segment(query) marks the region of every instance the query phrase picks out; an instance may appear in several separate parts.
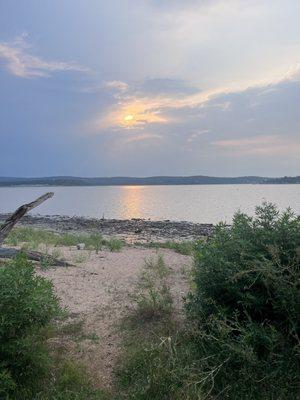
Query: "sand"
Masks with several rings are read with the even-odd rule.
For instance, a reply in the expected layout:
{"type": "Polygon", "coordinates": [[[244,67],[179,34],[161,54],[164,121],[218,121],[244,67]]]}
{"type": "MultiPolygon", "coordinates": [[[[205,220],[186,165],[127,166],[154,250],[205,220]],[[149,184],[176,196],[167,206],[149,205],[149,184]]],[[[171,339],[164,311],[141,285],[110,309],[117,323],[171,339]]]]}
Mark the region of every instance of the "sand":
{"type": "Polygon", "coordinates": [[[187,293],[187,283],[184,277],[183,269],[190,268],[192,262],[190,256],[184,256],[167,249],[150,249],[139,247],[125,247],[119,252],[101,251],[97,254],[86,250],[78,250],[74,247],[62,247],[58,249],[66,260],[78,264],[74,267],[57,267],[44,270],[37,268],[37,273],[53,282],[54,288],[62,306],[67,309],[70,316],[68,323],[82,321],[84,336],[79,342],[67,336],[63,336],[55,339],[63,349],[68,351],[74,358],[81,361],[87,368],[97,386],[110,388],[112,384],[113,369],[119,354],[121,341],[119,327],[121,320],[132,306],[130,295],[135,288],[146,259],[155,257],[159,254],[163,255],[165,262],[171,269],[170,284],[175,306],[180,309],[182,305],[182,297],[187,293]]]}

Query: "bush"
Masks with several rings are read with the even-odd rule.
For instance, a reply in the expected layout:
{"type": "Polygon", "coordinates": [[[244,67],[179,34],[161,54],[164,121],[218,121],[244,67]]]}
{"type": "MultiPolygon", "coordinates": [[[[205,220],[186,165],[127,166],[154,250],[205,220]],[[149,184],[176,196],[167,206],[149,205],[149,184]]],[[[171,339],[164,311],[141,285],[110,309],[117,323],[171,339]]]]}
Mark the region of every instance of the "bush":
{"type": "Polygon", "coordinates": [[[300,371],[299,358],[299,308],[300,302],[299,279],[300,253],[300,220],[289,209],[281,215],[273,204],[264,204],[256,209],[256,216],[252,218],[242,213],[236,213],[231,229],[221,224],[217,228],[214,236],[207,244],[199,243],[196,254],[195,291],[189,297],[187,306],[191,320],[197,323],[192,339],[196,345],[196,358],[200,360],[202,372],[206,373],[206,378],[203,382],[205,388],[213,395],[219,395],[231,399],[295,399],[299,393],[297,384],[300,371]]]}
{"type": "Polygon", "coordinates": [[[14,260],[0,267],[0,386],[0,398],[23,398],[32,391],[47,371],[50,361],[45,345],[45,339],[42,330],[59,311],[58,302],[53,292],[51,283],[40,277],[35,276],[33,265],[21,255],[14,260]],[[24,395],[13,396],[21,391],[24,395]]]}
{"type": "Polygon", "coordinates": [[[172,298],[168,281],[170,271],[161,255],[158,255],[157,258],[146,260],[145,264],[139,279],[136,290],[132,297],[137,306],[136,311],[136,317],[143,322],[166,317],[171,315],[172,309],[172,298]]]}
{"type": "Polygon", "coordinates": [[[251,218],[241,213],[235,215],[232,228],[221,224],[216,228],[215,234],[207,243],[201,242],[196,245],[193,290],[186,301],[187,321],[153,319],[152,325],[140,325],[125,344],[125,349],[117,373],[121,399],[152,400],[214,400],[219,399],[240,400],[292,400],[299,398],[298,378],[300,373],[299,358],[299,266],[300,244],[300,219],[292,214],[290,210],[280,215],[273,204],[266,204],[257,208],[255,217],[251,218]]]}

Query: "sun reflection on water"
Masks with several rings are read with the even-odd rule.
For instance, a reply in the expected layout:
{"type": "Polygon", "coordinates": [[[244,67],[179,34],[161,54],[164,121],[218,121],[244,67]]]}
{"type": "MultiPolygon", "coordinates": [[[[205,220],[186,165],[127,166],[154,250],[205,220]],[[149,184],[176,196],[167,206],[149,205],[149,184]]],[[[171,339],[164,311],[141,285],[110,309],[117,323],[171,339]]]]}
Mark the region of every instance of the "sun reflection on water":
{"type": "Polygon", "coordinates": [[[145,202],[145,186],[123,186],[122,189],[122,204],[123,202],[122,217],[123,219],[140,218],[144,217],[143,213],[143,209],[145,202]]]}

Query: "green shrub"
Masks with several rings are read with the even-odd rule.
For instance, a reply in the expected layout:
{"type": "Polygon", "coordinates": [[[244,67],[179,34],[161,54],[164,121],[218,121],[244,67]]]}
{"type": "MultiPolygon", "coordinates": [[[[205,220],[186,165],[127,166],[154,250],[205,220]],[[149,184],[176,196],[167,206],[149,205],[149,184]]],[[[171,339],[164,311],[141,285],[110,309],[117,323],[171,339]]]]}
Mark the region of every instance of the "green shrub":
{"type": "Polygon", "coordinates": [[[123,243],[120,239],[114,238],[110,238],[112,239],[106,240],[105,239],[104,243],[108,248],[111,252],[116,252],[120,251],[123,247],[123,243]]]}
{"type": "Polygon", "coordinates": [[[125,349],[117,374],[121,399],[150,400],[214,400],[218,399],[241,400],[295,400],[299,398],[299,377],[300,373],[299,356],[300,351],[299,338],[299,266],[300,244],[300,220],[289,210],[280,215],[273,205],[265,204],[256,210],[256,216],[252,218],[240,213],[235,215],[232,227],[218,225],[214,236],[207,243],[199,242],[196,249],[193,291],[187,298],[187,320],[179,323],[174,320],[172,327],[169,321],[154,319],[151,325],[139,325],[139,333],[133,332],[130,341],[125,342],[125,349]]]}
{"type": "MultiPolygon", "coordinates": [[[[38,384],[39,378],[43,377],[49,368],[50,358],[46,349],[44,336],[41,331],[59,311],[58,302],[53,292],[51,283],[40,277],[35,276],[33,265],[21,255],[14,260],[0,267],[0,390],[1,398],[8,398],[9,394],[13,397],[15,392],[29,393],[38,384]]],[[[25,394],[18,397],[25,398],[25,394]]]]}
{"type": "Polygon", "coordinates": [[[300,220],[289,209],[280,215],[274,205],[266,203],[256,209],[256,216],[252,218],[242,213],[236,213],[231,229],[221,224],[217,228],[214,236],[207,244],[199,243],[196,256],[195,291],[190,296],[187,306],[191,320],[195,321],[197,326],[193,339],[197,346],[197,357],[201,362],[201,370],[208,375],[203,386],[213,394],[232,399],[296,399],[299,392],[297,385],[300,372],[299,357],[299,319],[300,293],[299,289],[300,245],[300,220]]]}
{"type": "Polygon", "coordinates": [[[172,308],[172,298],[168,282],[168,278],[170,271],[166,265],[162,256],[158,254],[158,258],[146,260],[144,268],[140,276],[135,293],[134,292],[133,299],[137,306],[136,312],[139,319],[143,321],[164,317],[171,314],[172,308]]]}

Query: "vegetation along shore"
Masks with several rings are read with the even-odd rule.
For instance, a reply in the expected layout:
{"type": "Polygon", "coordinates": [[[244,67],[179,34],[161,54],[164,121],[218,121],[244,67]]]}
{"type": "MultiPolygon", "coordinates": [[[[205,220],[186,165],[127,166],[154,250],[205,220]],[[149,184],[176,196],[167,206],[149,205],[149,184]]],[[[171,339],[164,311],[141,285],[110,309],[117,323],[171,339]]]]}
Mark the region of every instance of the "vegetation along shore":
{"type": "Polygon", "coordinates": [[[124,221],[106,221],[77,218],[24,216],[21,226],[12,228],[2,247],[22,250],[13,260],[0,259],[0,356],[0,399],[11,400],[215,400],[222,398],[232,400],[292,400],[299,398],[299,313],[300,219],[289,210],[281,214],[271,203],[256,208],[255,218],[237,212],[231,225],[203,226],[196,224],[134,220],[124,221]],[[137,229],[145,230],[147,241],[125,241],[116,235],[142,235],[137,229]],[[24,253],[29,251],[37,251],[42,257],[34,262],[29,262],[24,253]],[[56,259],[64,260],[68,263],[56,265],[56,259]],[[184,233],[180,241],[174,240],[184,233]]]}

